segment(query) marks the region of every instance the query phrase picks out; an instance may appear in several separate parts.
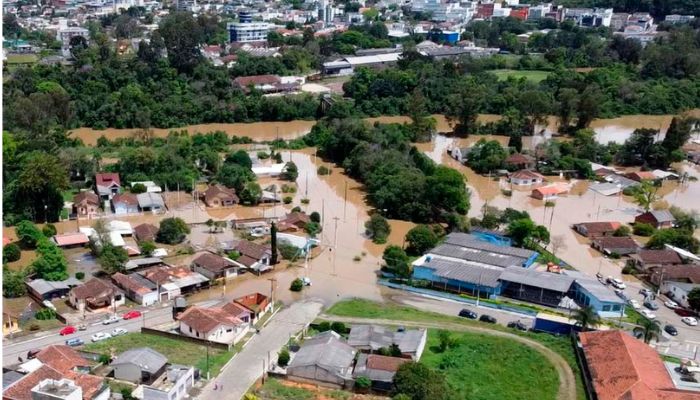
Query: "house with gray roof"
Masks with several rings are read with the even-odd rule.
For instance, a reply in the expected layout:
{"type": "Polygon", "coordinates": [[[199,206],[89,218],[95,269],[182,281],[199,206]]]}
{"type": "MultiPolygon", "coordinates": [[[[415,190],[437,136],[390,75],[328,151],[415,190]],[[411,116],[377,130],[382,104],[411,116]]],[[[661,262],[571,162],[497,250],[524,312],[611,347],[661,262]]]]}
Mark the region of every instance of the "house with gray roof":
{"type": "Polygon", "coordinates": [[[113,369],[114,378],[137,383],[151,384],[165,371],[168,360],[165,356],[158,352],[147,347],[142,347],[128,350],[118,355],[110,364],[113,369]]]}
{"type": "Polygon", "coordinates": [[[505,296],[538,304],[556,307],[569,292],[574,281],[573,278],[563,275],[514,267],[510,267],[505,269],[499,278],[501,285],[501,294],[505,296]]]}
{"type": "Polygon", "coordinates": [[[357,351],[342,340],[338,334],[332,331],[325,331],[305,341],[298,352],[294,356],[287,368],[287,375],[288,379],[299,382],[315,384],[328,387],[339,388],[351,387],[353,382],[352,375],[354,361],[357,351]]]}
{"type": "Polygon", "coordinates": [[[138,206],[143,211],[150,211],[153,213],[157,213],[161,212],[165,210],[165,206],[164,201],[162,197],[159,193],[147,192],[143,193],[137,194],[138,206]]]}
{"type": "Polygon", "coordinates": [[[41,301],[66,296],[72,288],[82,284],[82,282],[72,277],[62,281],[49,281],[42,279],[36,279],[26,282],[30,295],[37,300],[41,301]]]}
{"type": "Polygon", "coordinates": [[[671,212],[667,210],[653,210],[640,214],[635,217],[635,223],[644,223],[652,225],[655,229],[662,229],[671,228],[675,222],[675,219],[671,212]]]}
{"type": "Polygon", "coordinates": [[[389,348],[392,344],[396,344],[399,348],[403,356],[408,357],[416,361],[419,360],[425,347],[428,332],[424,329],[413,329],[395,330],[376,325],[353,325],[350,331],[347,343],[351,346],[363,352],[373,353],[382,348],[389,348]]]}
{"type": "Polygon", "coordinates": [[[361,376],[369,378],[372,384],[372,389],[377,391],[390,392],[394,390],[393,379],[400,366],[411,361],[410,359],[395,357],[384,356],[376,354],[368,354],[362,353],[359,356],[352,376],[356,379],[361,376]]]}

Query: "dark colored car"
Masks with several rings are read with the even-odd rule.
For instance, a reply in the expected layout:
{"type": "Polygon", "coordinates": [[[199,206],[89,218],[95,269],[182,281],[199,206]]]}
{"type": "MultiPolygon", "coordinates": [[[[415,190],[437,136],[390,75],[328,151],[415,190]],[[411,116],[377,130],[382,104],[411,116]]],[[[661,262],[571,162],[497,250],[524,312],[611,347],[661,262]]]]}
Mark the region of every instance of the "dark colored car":
{"type": "Polygon", "coordinates": [[[73,338],[68,340],[67,341],[66,339],[65,344],[72,347],[84,345],[84,341],[82,339],[78,338],[73,338]]]}
{"type": "Polygon", "coordinates": [[[520,321],[519,320],[517,321],[512,321],[507,324],[507,325],[509,328],[513,328],[522,331],[527,331],[528,329],[526,325],[520,321]]]}
{"type": "Polygon", "coordinates": [[[36,349],[28,351],[27,355],[27,359],[34,359],[39,352],[42,350],[40,349],[36,349]]]}
{"type": "Polygon", "coordinates": [[[471,319],[475,319],[477,318],[477,314],[474,312],[468,309],[463,309],[459,312],[458,316],[463,317],[471,319]]]}
{"type": "Polygon", "coordinates": [[[670,325],[665,325],[664,330],[666,332],[670,335],[672,336],[676,336],[678,335],[678,331],[677,330],[674,326],[669,324],[670,325]]]}
{"type": "Polygon", "coordinates": [[[685,309],[681,308],[677,308],[673,310],[676,314],[683,317],[693,316],[695,315],[691,312],[685,309]]]}
{"type": "Polygon", "coordinates": [[[479,319],[479,321],[493,324],[497,322],[496,318],[493,317],[489,315],[483,314],[482,314],[479,319]]]}

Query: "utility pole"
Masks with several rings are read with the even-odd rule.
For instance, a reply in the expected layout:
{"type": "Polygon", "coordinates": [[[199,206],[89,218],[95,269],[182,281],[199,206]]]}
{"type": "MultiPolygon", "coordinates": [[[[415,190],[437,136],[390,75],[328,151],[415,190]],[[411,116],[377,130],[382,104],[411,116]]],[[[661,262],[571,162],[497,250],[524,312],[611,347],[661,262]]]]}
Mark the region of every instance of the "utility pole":
{"type": "Polygon", "coordinates": [[[305,198],[308,199],[308,171],[306,172],[305,185],[305,198]]]}
{"type": "Polygon", "coordinates": [[[346,218],[347,200],[347,191],[348,187],[347,180],[345,181],[344,196],[344,208],[343,213],[344,217],[343,218],[344,222],[346,222],[346,218]]]}
{"type": "Polygon", "coordinates": [[[321,230],[323,233],[323,228],[325,220],[324,215],[325,217],[325,199],[322,199],[322,204],[321,221],[321,230]]]}
{"type": "Polygon", "coordinates": [[[277,280],[276,278],[268,278],[268,282],[269,280],[271,284],[270,291],[270,297],[272,312],[274,312],[274,287],[277,280]]]}
{"type": "Polygon", "coordinates": [[[334,217],[335,223],[334,241],[333,250],[334,253],[333,258],[333,276],[337,276],[336,272],[336,268],[337,248],[337,239],[338,223],[339,217],[334,217]]]}

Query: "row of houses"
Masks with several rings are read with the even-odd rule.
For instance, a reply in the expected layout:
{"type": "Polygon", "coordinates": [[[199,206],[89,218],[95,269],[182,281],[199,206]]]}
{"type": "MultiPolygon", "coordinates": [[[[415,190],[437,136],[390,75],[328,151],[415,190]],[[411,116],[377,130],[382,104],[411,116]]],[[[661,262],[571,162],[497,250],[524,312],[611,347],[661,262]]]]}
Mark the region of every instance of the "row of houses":
{"type": "Polygon", "coordinates": [[[494,298],[502,296],[552,307],[568,307],[571,299],[584,306],[592,306],[596,312],[605,317],[619,316],[623,311],[625,303],[609,289],[596,280],[573,271],[564,271],[560,274],[544,271],[539,271],[532,268],[539,253],[524,249],[489,243],[477,236],[463,233],[450,233],[444,242],[413,262],[413,278],[429,282],[433,288],[460,293],[468,293],[476,296],[494,298]]]}
{"type": "Polygon", "coordinates": [[[286,376],[289,380],[335,388],[351,388],[358,377],[363,376],[369,378],[372,383],[372,389],[387,392],[392,390],[394,376],[400,366],[407,362],[419,360],[425,347],[427,336],[426,329],[407,330],[403,329],[395,330],[385,327],[373,325],[357,325],[351,327],[347,339],[342,338],[339,334],[333,331],[322,332],[304,342],[299,351],[295,353],[286,369],[286,376]],[[392,357],[376,354],[382,349],[387,349],[395,344],[401,353],[399,357],[392,357]]]}

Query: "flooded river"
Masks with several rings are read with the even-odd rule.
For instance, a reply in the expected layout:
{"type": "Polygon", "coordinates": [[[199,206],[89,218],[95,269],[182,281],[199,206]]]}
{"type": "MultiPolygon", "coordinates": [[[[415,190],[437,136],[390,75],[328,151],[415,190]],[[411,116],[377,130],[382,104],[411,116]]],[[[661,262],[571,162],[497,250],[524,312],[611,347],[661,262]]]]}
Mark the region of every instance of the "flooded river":
{"type": "MultiPolygon", "coordinates": [[[[202,124],[186,126],[181,128],[165,129],[153,128],[153,135],[157,137],[166,137],[170,131],[186,130],[192,134],[216,131],[222,131],[231,136],[247,136],[256,141],[268,141],[280,138],[287,140],[300,137],[308,133],[316,121],[296,120],[285,122],[271,122],[202,124]]],[[[598,119],[593,121],[591,126],[596,132],[597,140],[602,143],[613,141],[621,143],[637,128],[661,129],[661,139],[673,116],[669,115],[656,116],[652,115],[631,115],[610,119],[598,119]]],[[[90,128],[81,128],[70,131],[71,136],[82,140],[86,145],[94,146],[100,136],[104,136],[110,140],[131,137],[141,130],[137,129],[119,129],[111,128],[103,130],[97,130],[90,128]]],[[[408,123],[410,118],[403,116],[383,116],[374,118],[366,118],[367,122],[396,123],[408,123]]],[[[447,133],[453,131],[444,115],[433,115],[437,123],[436,129],[440,133],[447,133]]],[[[477,119],[482,123],[494,122],[500,119],[500,115],[483,114],[477,119]]],[[[551,133],[556,131],[557,118],[550,117],[546,130],[551,133]]],[[[700,109],[688,111],[689,115],[700,117],[700,109]]]]}

